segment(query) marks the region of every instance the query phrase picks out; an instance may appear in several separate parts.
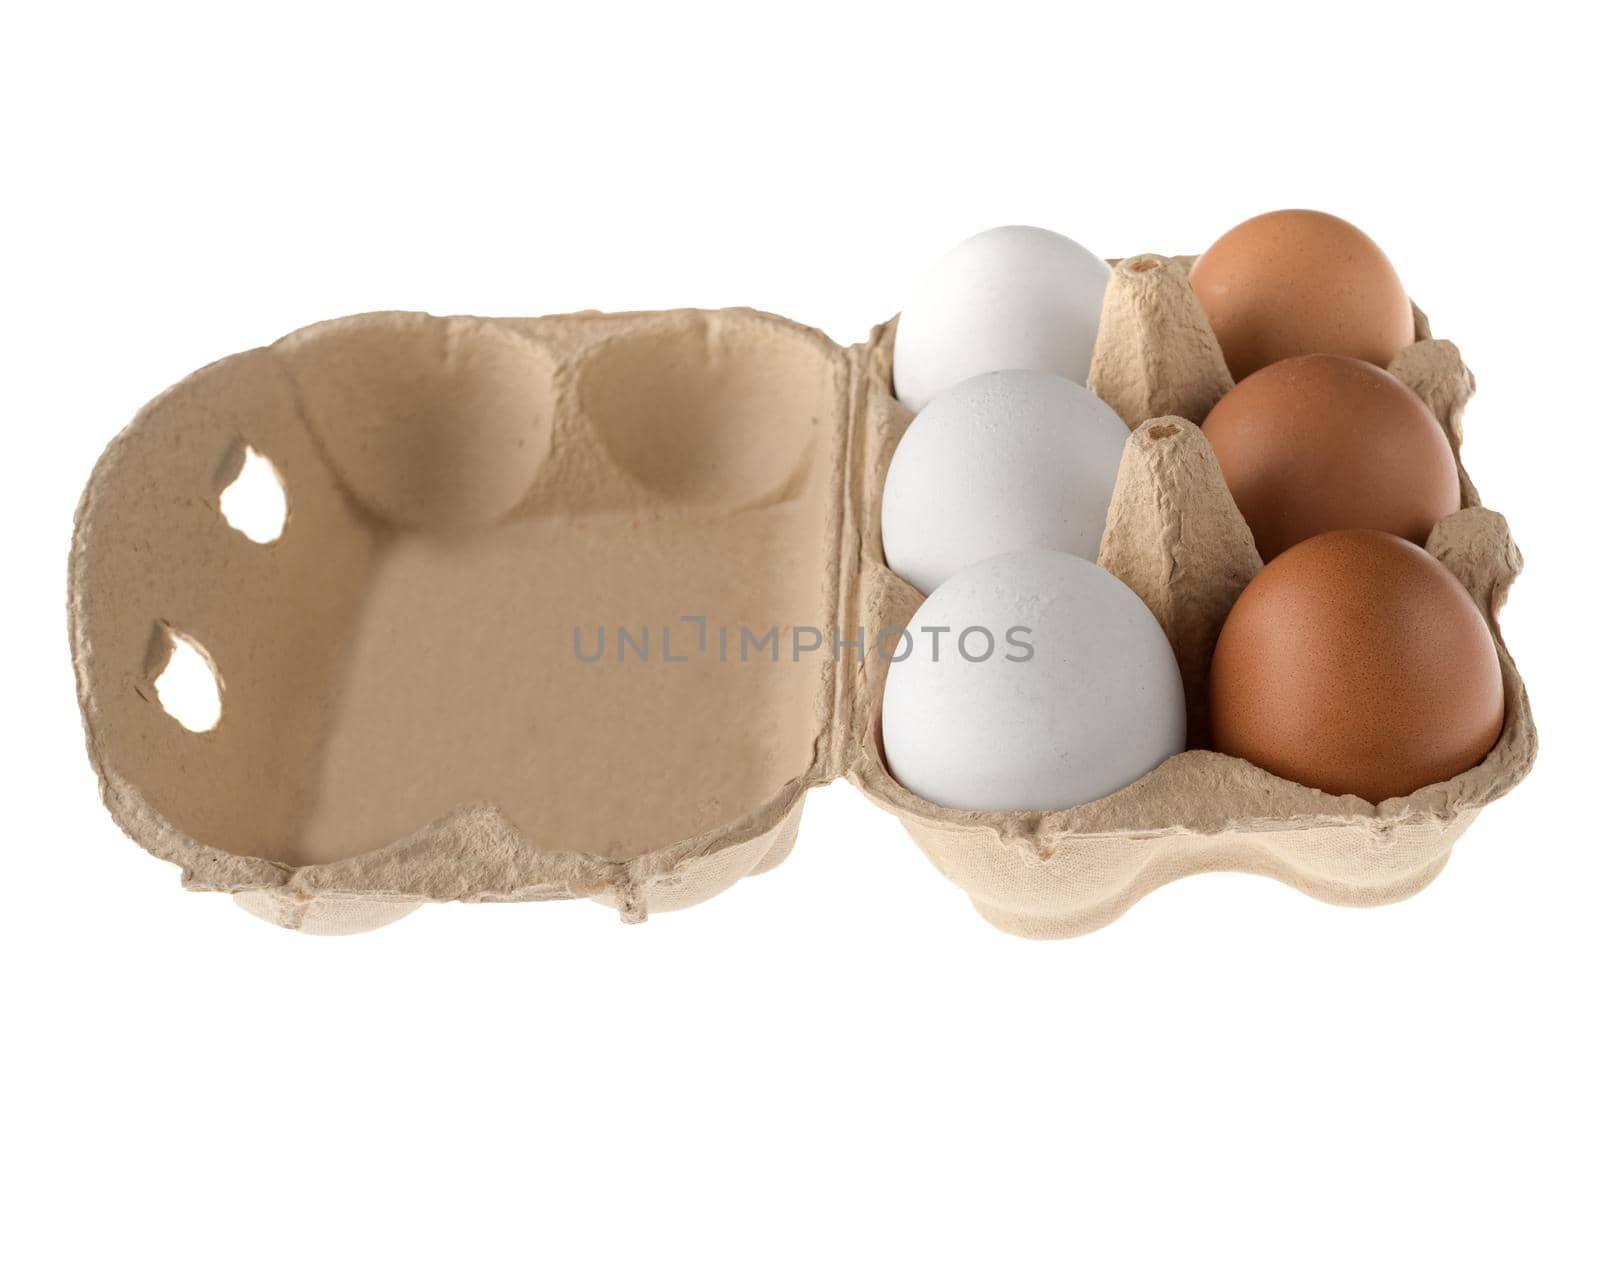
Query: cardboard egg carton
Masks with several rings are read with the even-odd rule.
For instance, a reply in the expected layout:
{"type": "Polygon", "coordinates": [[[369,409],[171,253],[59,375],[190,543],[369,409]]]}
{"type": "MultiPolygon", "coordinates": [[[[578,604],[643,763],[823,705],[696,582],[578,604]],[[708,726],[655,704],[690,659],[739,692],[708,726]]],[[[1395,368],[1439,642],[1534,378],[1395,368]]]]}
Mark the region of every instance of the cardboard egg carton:
{"type": "MultiPolygon", "coordinates": [[[[1206,749],[1205,674],[1221,622],[1260,562],[1197,423],[1232,383],[1179,259],[1142,255],[1114,266],[1089,382],[1132,426],[1099,560],[1142,596],[1170,636],[1186,681],[1192,748],[1106,799],[1052,814],[944,810],[902,789],[883,766],[878,717],[888,652],[923,597],[884,565],[877,507],[890,457],[911,416],[891,393],[892,322],[849,349],[789,320],[745,310],[495,319],[381,313],[322,323],[198,371],[147,406],[101,457],[79,507],[70,567],[70,633],[88,745],[108,809],[133,840],[182,868],[186,888],[227,892],[254,914],[307,933],[354,933],[393,921],[426,902],[593,898],[632,920],[701,902],[790,853],[808,789],[844,775],[889,812],[993,924],[1028,937],[1065,937],[1104,925],[1161,882],[1208,869],[1266,873],[1327,901],[1372,905],[1409,895],[1432,879],[1475,814],[1528,772],[1536,746],[1526,695],[1494,619],[1521,559],[1505,525],[1462,473],[1464,509],[1439,523],[1427,546],[1466,586],[1491,622],[1507,686],[1504,734],[1486,760],[1456,778],[1381,804],[1323,794],[1206,749]],[[271,460],[290,514],[278,539],[261,545],[229,526],[218,503],[250,449],[271,460]],[[215,671],[223,713],[213,729],[194,733],[165,711],[156,682],[177,644],[191,645],[215,671]]],[[[1452,344],[1433,341],[1419,311],[1418,337],[1391,369],[1429,403],[1456,450],[1472,379],[1452,344]]]]}

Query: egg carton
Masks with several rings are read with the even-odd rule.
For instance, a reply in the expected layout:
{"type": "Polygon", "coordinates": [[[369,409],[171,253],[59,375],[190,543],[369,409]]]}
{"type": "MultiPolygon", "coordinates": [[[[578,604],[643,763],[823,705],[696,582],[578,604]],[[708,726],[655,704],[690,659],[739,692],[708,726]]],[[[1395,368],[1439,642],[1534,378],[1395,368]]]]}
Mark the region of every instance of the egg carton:
{"type": "MultiPolygon", "coordinates": [[[[198,371],[148,405],[100,458],[78,509],[70,567],[70,636],[88,747],[108,810],[133,841],[181,868],[186,888],[229,893],[251,913],[304,933],[355,933],[394,921],[426,902],[592,898],[631,920],[697,903],[781,862],[795,844],[805,792],[842,775],[890,813],[990,922],[1025,937],[1066,937],[1102,926],[1165,881],[1210,869],[1264,873],[1329,902],[1372,905],[1408,896],[1432,880],[1475,815],[1529,771],[1537,742],[1525,690],[1494,621],[1521,556],[1462,470],[1463,509],[1435,527],[1427,548],[1461,580],[1490,621],[1506,683],[1505,730],[1486,760],[1455,778],[1380,804],[1324,794],[1206,749],[1206,667],[1224,616],[1261,563],[1197,423],[1232,384],[1181,259],[1144,255],[1114,263],[1089,383],[1131,426],[1099,559],[1146,601],[1172,641],[1185,681],[1192,747],[1112,796],[1056,813],[945,810],[904,790],[885,768],[878,714],[893,636],[923,599],[884,564],[877,506],[889,460],[912,415],[892,396],[893,321],[849,349],[784,318],[741,309],[489,320],[386,312],[320,323],[198,371]],[[289,519],[277,539],[261,545],[228,525],[219,501],[251,450],[269,460],[287,495],[289,519]],[[223,714],[213,729],[191,732],[165,711],[156,682],[178,644],[200,653],[216,674],[223,714]]],[[[1452,343],[1433,340],[1419,311],[1416,340],[1390,368],[1431,406],[1457,453],[1472,378],[1452,343]]]]}

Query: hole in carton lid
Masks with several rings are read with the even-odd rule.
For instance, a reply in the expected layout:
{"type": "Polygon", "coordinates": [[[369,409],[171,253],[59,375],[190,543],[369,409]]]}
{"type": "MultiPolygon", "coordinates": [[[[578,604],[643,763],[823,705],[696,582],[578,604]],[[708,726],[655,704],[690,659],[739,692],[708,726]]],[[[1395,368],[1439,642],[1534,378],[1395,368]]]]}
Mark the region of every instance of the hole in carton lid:
{"type": "Polygon", "coordinates": [[[224,518],[230,526],[257,544],[270,544],[281,536],[287,520],[287,494],[281,477],[271,461],[252,447],[246,446],[242,463],[236,476],[219,495],[219,507],[224,518]]]}
{"type": "Polygon", "coordinates": [[[154,687],[162,708],[186,730],[203,734],[215,727],[221,718],[222,681],[210,656],[203,647],[190,637],[169,627],[163,627],[170,649],[165,665],[154,681],[154,687]]]}
{"type": "Polygon", "coordinates": [[[1159,259],[1149,255],[1144,255],[1127,260],[1123,265],[1128,272],[1141,273],[1155,269],[1159,264],[1159,259]]]}

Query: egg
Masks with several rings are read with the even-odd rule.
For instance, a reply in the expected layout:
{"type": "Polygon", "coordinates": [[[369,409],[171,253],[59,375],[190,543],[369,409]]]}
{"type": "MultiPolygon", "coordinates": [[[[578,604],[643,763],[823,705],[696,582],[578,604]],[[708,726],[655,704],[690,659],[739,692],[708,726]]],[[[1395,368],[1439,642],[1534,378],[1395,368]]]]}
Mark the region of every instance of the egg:
{"type": "Polygon", "coordinates": [[[1178,665],[1161,626],[1135,593],[1099,566],[1061,551],[1025,551],[991,558],[962,569],[932,593],[908,622],[887,675],[881,716],[887,766],[904,787],[943,807],[968,810],[1059,810],[1106,796],[1134,781],[1185,746],[1185,703],[1178,665]]]}
{"type": "Polygon", "coordinates": [[[937,396],[975,374],[1013,368],[1049,371],[1081,384],[1086,382],[1099,323],[1101,303],[1111,274],[1107,263],[1068,238],[1037,227],[1007,226],[987,230],[960,243],[935,265],[899,318],[892,352],[895,395],[916,413],[937,396]]]}
{"type": "Polygon", "coordinates": [[[1281,360],[1243,379],[1214,406],[1202,428],[1264,561],[1318,532],[1370,527],[1424,543],[1437,522],[1460,507],[1460,482],[1453,449],[1430,409],[1414,392],[1387,371],[1348,356],[1310,355],[1281,360]]]}
{"type": "Polygon", "coordinates": [[[1128,429],[1119,416],[1089,390],[1053,374],[1029,370],[1002,370],[972,377],[934,399],[912,422],[895,450],[883,488],[881,527],[886,561],[892,570],[927,594],[965,565],[1009,551],[1057,549],[1092,560],[1098,551],[1128,429]]]}
{"type": "Polygon", "coordinates": [[[1286,357],[1319,353],[1345,355],[1386,367],[1415,337],[1413,310],[1397,273],[1380,248],[1358,228],[1330,214],[1308,210],[1285,210],[1256,216],[1227,232],[1192,264],[1190,280],[1236,380],[1286,357]]]}
{"type": "Polygon", "coordinates": [[[1355,795],[1375,803],[1448,779],[1479,763],[1498,741],[1505,712],[1502,676],[1491,631],[1468,593],[1449,571],[1423,549],[1389,532],[1343,529],[1300,542],[1267,565],[1242,592],[1218,636],[1210,674],[1210,714],[1215,747],[1287,779],[1336,795],[1355,795]]]}

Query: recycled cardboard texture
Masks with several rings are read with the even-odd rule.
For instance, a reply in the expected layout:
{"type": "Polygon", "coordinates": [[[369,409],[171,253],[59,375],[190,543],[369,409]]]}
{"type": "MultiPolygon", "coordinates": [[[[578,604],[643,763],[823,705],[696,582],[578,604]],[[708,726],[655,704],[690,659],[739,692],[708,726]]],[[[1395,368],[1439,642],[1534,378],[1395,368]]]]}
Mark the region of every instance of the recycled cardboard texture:
{"type": "MultiPolygon", "coordinates": [[[[149,405],[101,458],[79,509],[71,566],[71,635],[89,749],[110,811],[135,841],[183,868],[187,887],[231,892],[253,914],[304,932],[351,933],[388,923],[428,900],[598,899],[631,919],[696,903],[781,860],[794,845],[804,790],[844,774],[902,821],[920,846],[994,924],[1028,936],[1066,936],[1103,925],[1160,882],[1206,869],[1255,870],[1332,901],[1371,905],[1410,894],[1434,877],[1472,817],[1528,771],[1536,744],[1524,690],[1505,648],[1506,730],[1490,757],[1458,778],[1379,805],[1319,793],[1205,749],[1190,749],[1111,797],[1056,814],[970,813],[941,809],[903,790],[883,767],[877,720],[887,662],[876,650],[792,654],[800,627],[868,636],[907,622],[923,597],[884,566],[877,512],[885,470],[911,415],[892,397],[892,322],[849,350],[793,322],[744,310],[492,320],[386,313],[324,323],[199,371],[149,405]],[[272,461],[287,491],[291,516],[279,540],[259,546],[227,525],[217,506],[248,445],[272,461]],[[223,717],[212,731],[193,734],[167,715],[153,689],[176,634],[196,641],[220,675],[223,717]],[[779,659],[718,660],[718,629],[781,629],[779,659]],[[662,627],[680,647],[706,619],[707,648],[663,660],[662,627]],[[649,660],[618,655],[617,626],[648,634],[649,660]]],[[[1125,454],[1099,559],[1146,600],[1173,640],[1189,695],[1191,747],[1205,746],[1205,675],[1217,630],[1260,561],[1195,421],[1232,385],[1179,260],[1143,255],[1114,269],[1090,383],[1135,429],[1125,454]]],[[[1464,510],[1440,522],[1428,544],[1493,618],[1521,561],[1501,518],[1483,509],[1463,471],[1464,510]]],[[[1471,379],[1452,344],[1432,341],[1419,311],[1419,339],[1391,369],[1431,405],[1456,449],[1471,379]]]]}

